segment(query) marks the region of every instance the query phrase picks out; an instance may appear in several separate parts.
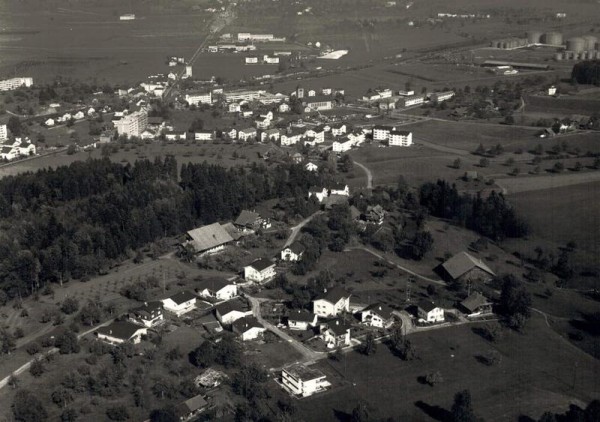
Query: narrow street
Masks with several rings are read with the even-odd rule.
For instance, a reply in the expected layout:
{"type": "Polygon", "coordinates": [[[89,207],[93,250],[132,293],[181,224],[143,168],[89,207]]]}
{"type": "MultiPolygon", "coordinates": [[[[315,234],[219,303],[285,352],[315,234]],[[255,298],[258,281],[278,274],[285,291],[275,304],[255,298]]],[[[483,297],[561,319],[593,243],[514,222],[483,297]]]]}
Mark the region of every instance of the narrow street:
{"type": "Polygon", "coordinates": [[[364,165],[363,164],[356,161],[354,161],[354,164],[361,168],[366,174],[367,178],[367,183],[366,188],[370,190],[373,189],[373,177],[372,173],[369,168],[368,168],[364,165]]]}
{"type": "Polygon", "coordinates": [[[317,215],[322,214],[322,211],[318,211],[303,220],[298,224],[295,226],[291,228],[291,233],[283,247],[284,248],[292,244],[295,240],[303,226],[304,226],[309,222],[317,215]]]}

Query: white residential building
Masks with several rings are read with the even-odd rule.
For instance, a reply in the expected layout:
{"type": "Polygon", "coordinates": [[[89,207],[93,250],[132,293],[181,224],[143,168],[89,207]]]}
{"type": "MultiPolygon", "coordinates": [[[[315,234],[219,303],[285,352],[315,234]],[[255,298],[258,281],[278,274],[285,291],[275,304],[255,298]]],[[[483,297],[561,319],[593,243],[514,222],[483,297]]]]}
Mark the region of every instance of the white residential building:
{"type": "Polygon", "coordinates": [[[275,263],[265,258],[261,258],[254,261],[249,265],[244,268],[244,280],[251,281],[257,283],[263,283],[270,280],[276,276],[275,267],[275,263]]]}
{"type": "Polygon", "coordinates": [[[291,310],[288,316],[288,327],[292,330],[307,330],[316,327],[318,322],[318,318],[316,314],[303,310],[291,310]]]}
{"type": "Polygon", "coordinates": [[[346,184],[336,184],[329,189],[329,194],[331,195],[335,195],[350,196],[349,186],[346,184]]]}
{"type": "Polygon", "coordinates": [[[388,306],[384,304],[373,304],[364,309],[361,313],[361,322],[366,325],[378,328],[389,328],[396,321],[393,314],[394,310],[388,306]]]}
{"type": "Polygon", "coordinates": [[[281,379],[282,385],[286,391],[293,395],[301,397],[307,397],[325,390],[332,385],[326,380],[326,376],[321,371],[299,364],[292,364],[282,369],[282,377],[281,379]]]}
{"type": "Polygon", "coordinates": [[[347,292],[341,287],[335,287],[331,289],[326,289],[318,298],[313,301],[313,312],[320,317],[329,317],[337,315],[344,311],[349,313],[350,309],[350,298],[351,294],[347,292]]]}
{"type": "Polygon", "coordinates": [[[389,132],[388,143],[389,146],[402,146],[404,147],[412,145],[413,141],[412,140],[412,132],[406,131],[394,131],[389,132]]]}
{"type": "Polygon", "coordinates": [[[332,135],[337,137],[346,134],[347,130],[347,125],[344,123],[340,123],[336,124],[331,125],[331,133],[332,135]]]}
{"type": "Polygon", "coordinates": [[[338,153],[346,152],[350,150],[355,144],[355,142],[349,139],[345,138],[338,141],[334,141],[332,145],[332,151],[338,153]]]}
{"type": "Polygon", "coordinates": [[[0,91],[14,90],[21,87],[29,87],[33,85],[33,78],[29,77],[17,77],[0,81],[0,91]]]}
{"type": "Polygon", "coordinates": [[[248,141],[249,139],[253,139],[257,137],[257,133],[256,129],[252,128],[245,128],[247,129],[242,129],[238,131],[238,139],[242,141],[248,141]]]}
{"type": "Polygon", "coordinates": [[[374,126],[373,129],[373,140],[378,141],[385,141],[389,139],[389,135],[392,131],[396,130],[396,128],[391,126],[374,126]]]}
{"type": "Polygon", "coordinates": [[[258,100],[262,95],[267,92],[264,90],[237,90],[223,93],[226,102],[230,103],[231,102],[244,100],[249,101],[258,100]]]}
{"type": "Polygon", "coordinates": [[[238,335],[242,341],[248,341],[255,340],[261,338],[264,333],[267,329],[258,321],[256,317],[252,316],[246,316],[236,320],[232,324],[232,331],[238,335]]]}
{"type": "Polygon", "coordinates": [[[98,339],[110,344],[115,345],[122,344],[126,342],[130,342],[134,344],[140,343],[142,335],[147,335],[147,328],[132,323],[127,321],[116,321],[107,326],[103,326],[98,328],[95,333],[98,339]]]}
{"type": "Polygon", "coordinates": [[[201,131],[196,131],[194,134],[194,139],[198,141],[209,141],[213,139],[214,139],[214,132],[209,130],[199,130],[201,131]]]}
{"type": "Polygon", "coordinates": [[[164,310],[174,313],[176,316],[180,316],[186,313],[191,311],[196,308],[196,302],[197,298],[196,295],[188,291],[182,291],[170,297],[166,298],[162,300],[164,310]]]}
{"type": "Polygon", "coordinates": [[[238,295],[238,288],[235,282],[219,277],[215,277],[202,280],[197,284],[196,291],[198,295],[204,298],[211,298],[219,300],[230,300],[238,295]]]}
{"type": "MultiPolygon", "coordinates": [[[[2,124],[1,126],[0,124],[0,141],[4,141],[8,139],[8,133],[7,126],[6,124],[2,124]]],[[[52,120],[52,124],[53,126],[54,122],[52,119],[48,119],[46,122],[49,120],[52,120]]]]}
{"type": "Polygon", "coordinates": [[[120,120],[114,121],[114,125],[119,135],[125,135],[129,137],[139,137],[144,130],[146,129],[148,121],[148,112],[144,109],[135,112],[128,115],[122,117],[120,120]]]}
{"type": "Polygon", "coordinates": [[[318,171],[318,165],[315,164],[311,162],[309,162],[305,165],[305,169],[308,171],[314,172],[318,171]]]}
{"type": "Polygon", "coordinates": [[[443,322],[445,318],[444,317],[444,312],[443,308],[438,307],[432,302],[423,300],[417,305],[418,317],[419,321],[429,323],[443,322]]]}
{"type": "Polygon", "coordinates": [[[400,105],[403,107],[408,107],[423,104],[425,99],[426,98],[422,95],[415,95],[411,96],[408,96],[400,99],[398,103],[400,105]]]}
{"type": "Polygon", "coordinates": [[[162,302],[158,301],[146,303],[142,306],[131,310],[129,313],[129,320],[134,323],[150,328],[160,324],[164,321],[163,308],[162,302]]]}
{"type": "Polygon", "coordinates": [[[454,91],[445,91],[443,92],[435,92],[430,94],[429,97],[430,101],[439,103],[450,99],[455,95],[454,91]]]}
{"type": "Polygon", "coordinates": [[[246,57],[245,60],[245,64],[258,64],[258,57],[254,56],[250,56],[252,57],[246,57]]]}
{"type": "Polygon", "coordinates": [[[280,133],[279,129],[268,129],[266,130],[261,132],[260,137],[261,142],[270,141],[278,141],[280,138],[280,133]]]}
{"type": "Polygon", "coordinates": [[[323,187],[315,187],[317,186],[309,188],[308,196],[309,200],[312,196],[315,196],[320,203],[324,201],[324,199],[328,197],[328,192],[327,188],[323,187]]]}
{"type": "Polygon", "coordinates": [[[231,300],[220,304],[215,307],[215,311],[217,319],[221,324],[228,325],[241,318],[252,315],[252,310],[250,309],[239,300],[231,300]]]}
{"type": "Polygon", "coordinates": [[[295,262],[301,260],[302,256],[305,251],[305,247],[300,243],[296,241],[290,245],[284,248],[281,252],[281,260],[295,262]]]}
{"type": "Polygon", "coordinates": [[[212,104],[212,94],[211,90],[206,92],[189,93],[185,95],[185,100],[188,104],[192,105],[207,104],[212,104]]]}

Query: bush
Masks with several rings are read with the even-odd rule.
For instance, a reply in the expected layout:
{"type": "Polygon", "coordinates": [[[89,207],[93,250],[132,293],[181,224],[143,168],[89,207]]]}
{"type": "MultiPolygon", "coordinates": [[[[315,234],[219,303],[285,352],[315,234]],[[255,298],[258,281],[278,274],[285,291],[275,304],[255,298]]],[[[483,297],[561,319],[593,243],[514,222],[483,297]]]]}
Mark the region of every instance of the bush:
{"type": "Polygon", "coordinates": [[[35,342],[31,342],[33,343],[29,343],[26,348],[26,352],[30,355],[34,355],[40,352],[42,349],[39,343],[35,342]]]}
{"type": "Polygon", "coordinates": [[[39,359],[35,359],[31,364],[29,372],[35,377],[40,377],[45,372],[45,368],[43,362],[39,359]]]}
{"type": "Polygon", "coordinates": [[[78,311],[79,307],[79,303],[77,299],[71,298],[66,298],[61,305],[61,308],[60,308],[62,312],[68,315],[72,314],[78,311]]]}

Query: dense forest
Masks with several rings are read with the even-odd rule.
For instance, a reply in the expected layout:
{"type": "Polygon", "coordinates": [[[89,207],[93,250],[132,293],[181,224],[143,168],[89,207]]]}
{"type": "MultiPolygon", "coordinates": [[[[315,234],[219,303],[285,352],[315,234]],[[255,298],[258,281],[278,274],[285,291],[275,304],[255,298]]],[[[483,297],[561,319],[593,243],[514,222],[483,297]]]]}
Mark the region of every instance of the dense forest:
{"type": "Polygon", "coordinates": [[[592,84],[598,86],[600,85],[600,60],[586,60],[575,64],[572,70],[571,78],[580,84],[592,84]]]}
{"type": "Polygon", "coordinates": [[[0,287],[10,297],[27,296],[49,282],[62,282],[73,278],[80,279],[103,272],[113,263],[131,255],[133,251],[167,236],[179,235],[196,226],[234,218],[242,209],[251,207],[261,201],[274,198],[305,196],[310,185],[322,183],[318,174],[305,171],[301,165],[282,165],[272,168],[254,164],[251,168],[236,167],[229,169],[204,163],[183,165],[179,178],[176,159],[170,156],[155,161],[141,160],[133,164],[122,165],[106,159],[77,162],[67,166],[9,177],[0,180],[0,287]]]}
{"type": "Polygon", "coordinates": [[[499,240],[509,237],[521,237],[526,235],[529,230],[527,223],[516,215],[514,210],[501,193],[492,192],[485,200],[480,195],[474,196],[466,194],[459,194],[455,186],[439,179],[436,183],[424,183],[420,189],[420,204],[427,209],[430,214],[437,217],[452,220],[461,225],[493,239],[499,240]]]}

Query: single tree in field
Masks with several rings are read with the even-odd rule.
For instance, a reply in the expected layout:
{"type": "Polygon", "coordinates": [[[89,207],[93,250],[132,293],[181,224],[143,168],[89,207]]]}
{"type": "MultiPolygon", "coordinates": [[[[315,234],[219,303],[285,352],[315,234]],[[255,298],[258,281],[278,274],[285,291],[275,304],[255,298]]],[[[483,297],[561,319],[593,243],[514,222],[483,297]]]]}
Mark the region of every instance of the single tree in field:
{"type": "Polygon", "coordinates": [[[350,417],[351,422],[368,422],[369,420],[369,411],[365,403],[361,402],[353,409],[351,415],[351,419],[350,417]]]}
{"type": "Polygon", "coordinates": [[[369,332],[366,336],[365,341],[362,348],[362,353],[368,356],[375,354],[376,352],[377,345],[373,333],[369,332]]]}
{"type": "Polygon", "coordinates": [[[435,371],[435,372],[428,373],[425,378],[426,383],[432,386],[432,387],[439,383],[443,382],[443,378],[440,372],[439,371],[435,371]]]}
{"type": "Polygon", "coordinates": [[[471,397],[469,390],[464,390],[455,394],[454,401],[451,409],[452,421],[455,422],[477,422],[477,417],[476,417],[472,408],[471,397]]]}
{"type": "Polygon", "coordinates": [[[458,158],[454,160],[452,167],[455,169],[460,169],[462,164],[462,160],[461,162],[460,158],[458,158]]]}

